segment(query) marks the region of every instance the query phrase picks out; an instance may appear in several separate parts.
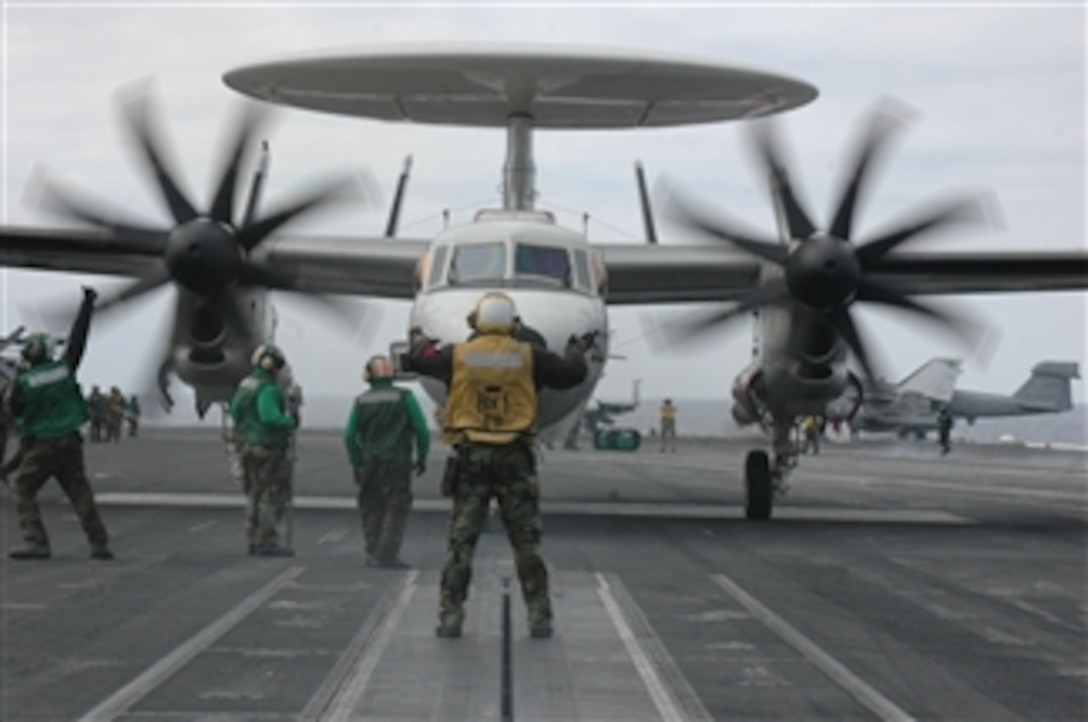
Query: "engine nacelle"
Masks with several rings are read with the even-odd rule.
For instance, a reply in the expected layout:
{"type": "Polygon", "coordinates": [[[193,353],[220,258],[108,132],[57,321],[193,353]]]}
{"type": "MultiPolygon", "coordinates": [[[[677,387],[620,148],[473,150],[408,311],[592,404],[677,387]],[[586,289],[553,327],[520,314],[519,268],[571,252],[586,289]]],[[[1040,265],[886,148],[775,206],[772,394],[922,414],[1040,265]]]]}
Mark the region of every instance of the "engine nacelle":
{"type": "Polygon", "coordinates": [[[240,315],[239,320],[249,332],[240,334],[236,324],[228,323],[221,309],[205,297],[179,287],[170,351],[160,372],[160,385],[164,385],[166,372],[173,371],[180,379],[191,387],[204,405],[230,400],[238,384],[252,369],[251,353],[261,339],[271,338],[275,322],[269,317],[270,310],[264,292],[251,293],[235,291],[233,300],[240,315]]]}

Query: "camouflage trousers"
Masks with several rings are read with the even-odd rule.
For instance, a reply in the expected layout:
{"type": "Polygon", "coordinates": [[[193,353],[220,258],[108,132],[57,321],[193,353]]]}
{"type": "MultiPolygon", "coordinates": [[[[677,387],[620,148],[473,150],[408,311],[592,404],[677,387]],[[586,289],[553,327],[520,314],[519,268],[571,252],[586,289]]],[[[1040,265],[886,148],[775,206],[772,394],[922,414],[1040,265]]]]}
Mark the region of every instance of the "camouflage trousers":
{"type": "Polygon", "coordinates": [[[246,500],[246,535],[249,544],[254,547],[276,546],[278,542],[278,526],[284,515],[287,503],[291,495],[291,465],[285,449],[252,446],[242,449],[243,484],[246,500]]]}
{"type": "Polygon", "coordinates": [[[37,493],[51,477],[55,477],[72,504],[89,542],[95,548],[108,546],[108,534],[100,517],[93,493],[86,476],[83,453],[83,441],[77,432],[62,437],[49,439],[26,439],[21,446],[23,455],[13,486],[13,499],[23,538],[31,545],[48,545],[49,541],[36,499],[37,493]]]}
{"type": "Polygon", "coordinates": [[[461,456],[463,462],[453,500],[453,508],[448,530],[448,548],[441,579],[439,619],[443,625],[461,625],[464,616],[463,607],[471,580],[474,551],[488,513],[491,498],[497,499],[503,523],[513,551],[515,564],[530,624],[550,622],[552,617],[548,585],[548,572],[540,552],[542,525],[539,507],[539,486],[531,450],[519,443],[507,446],[469,445],[467,454],[461,456]]]}
{"type": "Polygon", "coordinates": [[[412,467],[407,464],[374,460],[355,470],[355,481],[358,488],[357,504],[364,533],[366,553],[382,561],[390,561],[397,558],[402,544],[407,520],[412,504],[411,477],[412,467]]]}

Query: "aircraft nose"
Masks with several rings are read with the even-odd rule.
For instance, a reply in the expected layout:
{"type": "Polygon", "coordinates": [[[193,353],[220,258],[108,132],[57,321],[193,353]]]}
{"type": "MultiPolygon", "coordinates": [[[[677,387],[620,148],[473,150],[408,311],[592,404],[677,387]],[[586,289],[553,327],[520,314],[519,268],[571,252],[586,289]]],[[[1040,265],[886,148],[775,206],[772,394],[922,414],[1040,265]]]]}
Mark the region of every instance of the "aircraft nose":
{"type": "Polygon", "coordinates": [[[562,353],[570,337],[594,333],[603,343],[608,326],[602,305],[591,299],[573,295],[537,294],[525,293],[515,298],[521,323],[528,333],[538,336],[549,350],[562,353]]]}

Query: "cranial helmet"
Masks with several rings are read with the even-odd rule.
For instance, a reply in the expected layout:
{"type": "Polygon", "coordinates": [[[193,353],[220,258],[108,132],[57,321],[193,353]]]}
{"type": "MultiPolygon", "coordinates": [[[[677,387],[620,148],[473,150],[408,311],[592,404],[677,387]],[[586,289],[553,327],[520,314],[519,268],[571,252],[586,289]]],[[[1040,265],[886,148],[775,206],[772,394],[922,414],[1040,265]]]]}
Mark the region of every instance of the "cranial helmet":
{"type": "Polygon", "coordinates": [[[381,355],[377,355],[370,358],[364,368],[363,377],[365,381],[370,382],[377,379],[390,379],[395,377],[395,370],[392,362],[388,357],[381,355]]]}
{"type": "Polygon", "coordinates": [[[281,369],[285,366],[286,362],[285,356],[279,348],[271,344],[262,344],[256,348],[251,359],[254,366],[269,372],[281,369]]]}
{"type": "Polygon", "coordinates": [[[508,334],[513,332],[517,319],[517,314],[514,302],[508,295],[500,292],[488,292],[479,299],[474,309],[468,316],[469,325],[479,333],[508,334]]]}
{"type": "Polygon", "coordinates": [[[28,337],[24,343],[22,351],[22,356],[27,363],[34,365],[43,362],[52,358],[54,347],[53,341],[47,334],[41,333],[37,333],[28,337]]]}

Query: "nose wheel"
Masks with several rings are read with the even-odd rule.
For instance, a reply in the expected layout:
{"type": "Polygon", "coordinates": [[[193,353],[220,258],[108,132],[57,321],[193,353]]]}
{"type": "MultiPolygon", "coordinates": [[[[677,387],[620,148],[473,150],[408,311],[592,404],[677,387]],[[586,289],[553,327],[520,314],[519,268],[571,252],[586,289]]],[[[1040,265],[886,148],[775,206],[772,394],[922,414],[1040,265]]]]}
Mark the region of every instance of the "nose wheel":
{"type": "Polygon", "coordinates": [[[774,493],[771,466],[767,452],[762,450],[753,450],[748,452],[746,459],[745,475],[747,498],[745,513],[746,518],[750,520],[767,520],[771,517],[774,493]]]}

